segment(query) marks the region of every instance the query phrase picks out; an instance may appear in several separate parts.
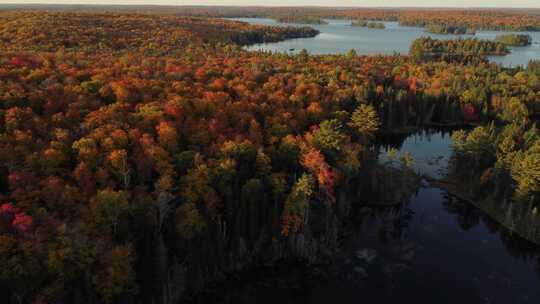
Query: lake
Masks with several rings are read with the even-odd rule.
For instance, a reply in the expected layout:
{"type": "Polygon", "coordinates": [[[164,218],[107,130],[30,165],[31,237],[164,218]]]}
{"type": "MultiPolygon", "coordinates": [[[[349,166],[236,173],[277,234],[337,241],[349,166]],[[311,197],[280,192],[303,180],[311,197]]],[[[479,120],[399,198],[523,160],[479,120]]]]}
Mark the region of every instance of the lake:
{"type": "MultiPolygon", "coordinates": [[[[349,20],[341,20],[329,19],[327,25],[308,25],[320,31],[318,37],[294,39],[275,43],[259,44],[247,47],[248,50],[259,50],[275,52],[288,52],[293,49],[297,52],[304,49],[313,54],[326,54],[345,53],[354,48],[358,54],[368,55],[381,54],[408,54],[409,48],[413,40],[423,36],[428,36],[439,39],[454,39],[460,37],[473,37],[492,40],[498,35],[505,33],[517,33],[515,32],[477,31],[476,35],[445,35],[426,33],[423,28],[417,27],[402,26],[395,22],[384,22],[386,29],[373,29],[361,27],[352,27],[349,20]]],[[[540,32],[519,32],[531,35],[533,42],[532,46],[522,47],[510,47],[512,53],[506,56],[492,56],[488,59],[506,66],[527,65],[531,59],[540,59],[540,32]]],[[[285,24],[279,23],[272,19],[258,18],[233,18],[236,20],[256,24],[279,26],[306,26],[298,24],[285,24]]]]}
{"type": "MultiPolygon", "coordinates": [[[[240,274],[233,279],[194,299],[194,303],[307,303],[313,304],[374,302],[381,303],[417,303],[421,304],[446,303],[477,304],[540,303],[540,247],[518,236],[485,213],[481,208],[455,198],[424,180],[421,187],[405,202],[399,205],[383,207],[363,206],[355,217],[351,233],[342,241],[342,248],[328,265],[286,265],[240,274]]],[[[425,35],[442,39],[451,39],[457,36],[428,34],[420,28],[399,26],[396,22],[385,22],[387,28],[383,30],[353,27],[345,20],[328,20],[329,25],[312,25],[322,33],[316,37],[250,46],[246,49],[279,52],[306,49],[313,54],[345,53],[354,48],[358,54],[380,54],[407,53],[412,40],[425,35]]],[[[378,163],[399,167],[399,157],[409,152],[413,159],[413,169],[417,174],[440,178],[445,176],[452,153],[450,132],[439,130],[425,130],[407,135],[386,135],[378,139],[378,163]],[[396,150],[396,161],[387,156],[391,148],[396,150]]],[[[531,47],[512,48],[512,55],[491,59],[506,65],[526,65],[530,59],[540,59],[540,46],[534,43],[531,47]]],[[[270,19],[242,18],[237,20],[260,24],[281,25],[270,19]]],[[[482,39],[494,39],[500,32],[480,31],[475,36],[482,39]]],[[[540,42],[540,33],[530,33],[535,43],[540,42]]],[[[360,203],[369,198],[352,198],[360,203]]]]}
{"type": "MultiPolygon", "coordinates": [[[[338,303],[403,303],[436,304],[447,303],[476,304],[540,303],[540,268],[538,262],[540,247],[516,236],[493,220],[480,209],[465,202],[454,199],[442,190],[425,184],[403,205],[391,207],[365,207],[355,222],[352,234],[343,241],[343,248],[333,259],[330,265],[297,267],[285,265],[279,269],[260,271],[247,275],[196,300],[197,303],[311,303],[315,304],[338,303]]],[[[384,139],[380,145],[379,162],[388,163],[387,152],[396,148],[398,156],[408,152],[414,159],[413,169],[418,173],[441,177],[445,174],[451,154],[451,138],[448,132],[426,130],[412,135],[384,139]]]]}

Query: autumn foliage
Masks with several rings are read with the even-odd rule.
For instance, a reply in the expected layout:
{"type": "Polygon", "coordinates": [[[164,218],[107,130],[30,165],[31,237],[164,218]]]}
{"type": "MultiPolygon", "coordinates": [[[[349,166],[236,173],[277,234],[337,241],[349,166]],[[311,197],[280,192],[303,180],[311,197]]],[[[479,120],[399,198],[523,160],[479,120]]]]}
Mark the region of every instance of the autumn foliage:
{"type": "Polygon", "coordinates": [[[337,191],[346,178],[356,174],[365,160],[362,152],[369,151],[371,138],[394,127],[472,120],[469,107],[474,107],[474,121],[509,119],[505,109],[512,109],[512,115],[526,119],[540,112],[540,80],[534,71],[505,70],[494,64],[465,65],[442,62],[413,63],[405,56],[291,55],[244,51],[239,45],[315,34],[312,30],[255,26],[240,22],[156,14],[3,12],[0,35],[0,202],[0,266],[0,284],[8,286],[11,297],[43,303],[69,302],[71,286],[79,286],[100,302],[112,302],[139,293],[138,270],[143,259],[145,240],[165,230],[183,250],[219,231],[221,237],[232,231],[240,232],[250,247],[258,241],[257,223],[275,221],[277,226],[263,227],[272,240],[287,242],[287,238],[303,233],[312,203],[322,203],[333,209],[337,191]]]}

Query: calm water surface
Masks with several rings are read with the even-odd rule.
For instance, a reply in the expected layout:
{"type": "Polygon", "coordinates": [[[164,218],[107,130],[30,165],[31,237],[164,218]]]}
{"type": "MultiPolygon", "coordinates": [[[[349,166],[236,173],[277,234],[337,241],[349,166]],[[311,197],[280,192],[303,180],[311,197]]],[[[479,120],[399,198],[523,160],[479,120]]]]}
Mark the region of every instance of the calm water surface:
{"type": "MultiPolygon", "coordinates": [[[[225,288],[200,299],[203,303],[359,303],[364,301],[382,303],[499,303],[503,304],[524,303],[540,303],[540,247],[516,236],[488,216],[480,209],[451,197],[443,191],[425,184],[407,202],[397,207],[373,208],[364,207],[353,229],[354,233],[344,241],[342,252],[336,255],[329,267],[300,269],[293,268],[267,273],[258,273],[248,279],[240,279],[225,288]]],[[[421,28],[400,26],[395,22],[386,22],[385,30],[351,27],[349,21],[329,20],[329,25],[313,25],[322,33],[316,37],[252,46],[247,49],[286,52],[305,49],[314,54],[344,53],[354,48],[359,54],[380,54],[407,53],[412,40],[425,35],[442,39],[451,39],[457,36],[427,34],[421,28]]],[[[387,155],[390,148],[397,149],[397,159],[407,151],[414,159],[414,170],[419,173],[441,178],[445,174],[451,154],[450,134],[439,131],[425,131],[402,138],[386,138],[380,149],[379,162],[397,166],[399,162],[390,160],[387,155]]],[[[540,33],[528,33],[534,38],[532,47],[512,48],[512,55],[491,59],[506,65],[526,65],[530,59],[540,59],[540,33]]],[[[270,19],[244,18],[239,20],[260,24],[281,25],[270,19]]],[[[494,39],[500,32],[480,31],[475,36],[482,39],[494,39]]]]}
{"type": "MultiPolygon", "coordinates": [[[[493,39],[498,35],[512,32],[478,31],[475,36],[467,35],[438,35],[424,32],[423,28],[417,27],[400,26],[397,22],[384,22],[387,29],[373,29],[350,26],[350,21],[344,20],[336,20],[330,19],[327,25],[308,25],[322,32],[317,36],[312,38],[293,39],[276,43],[260,44],[248,47],[249,50],[257,50],[287,52],[293,49],[296,53],[304,48],[313,54],[326,54],[345,53],[354,48],[358,54],[391,54],[396,53],[407,54],[412,41],[422,36],[428,36],[439,39],[454,39],[458,37],[476,37],[480,39],[493,39]]],[[[531,35],[534,44],[527,47],[511,47],[512,53],[506,56],[494,56],[489,59],[507,66],[526,65],[531,59],[540,59],[540,32],[521,32],[531,35]]],[[[273,25],[284,26],[272,19],[256,18],[235,18],[238,20],[255,24],[273,25]]]]}
{"type": "MultiPolygon", "coordinates": [[[[284,275],[260,274],[256,279],[250,278],[210,297],[212,303],[351,303],[423,303],[428,304],[439,303],[499,303],[503,304],[522,303],[540,303],[540,269],[538,263],[539,247],[510,233],[474,206],[451,198],[442,190],[425,185],[414,195],[409,202],[397,207],[375,208],[365,208],[355,226],[353,235],[344,242],[344,249],[336,255],[332,265],[322,270],[299,271],[295,269],[286,270],[284,275]],[[314,278],[313,271],[330,274],[314,278]]],[[[439,176],[445,173],[451,153],[450,135],[443,132],[423,132],[409,136],[403,140],[392,140],[381,147],[380,162],[387,162],[387,153],[390,148],[398,149],[398,154],[411,153],[415,161],[415,169],[418,173],[439,176]]]]}

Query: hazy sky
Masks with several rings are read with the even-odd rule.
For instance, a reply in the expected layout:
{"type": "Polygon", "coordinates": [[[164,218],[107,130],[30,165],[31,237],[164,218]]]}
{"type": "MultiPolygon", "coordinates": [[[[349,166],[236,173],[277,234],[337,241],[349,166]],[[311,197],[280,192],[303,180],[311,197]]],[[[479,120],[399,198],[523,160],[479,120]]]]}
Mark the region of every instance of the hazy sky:
{"type": "Polygon", "coordinates": [[[328,6],[412,6],[426,6],[433,7],[437,6],[450,7],[540,7],[540,0],[337,0],[333,1],[317,0],[268,0],[264,1],[242,0],[157,0],[153,1],[149,0],[58,0],[0,0],[0,4],[3,3],[44,3],[67,4],[143,4],[176,5],[248,5],[297,6],[307,5],[328,6]]]}

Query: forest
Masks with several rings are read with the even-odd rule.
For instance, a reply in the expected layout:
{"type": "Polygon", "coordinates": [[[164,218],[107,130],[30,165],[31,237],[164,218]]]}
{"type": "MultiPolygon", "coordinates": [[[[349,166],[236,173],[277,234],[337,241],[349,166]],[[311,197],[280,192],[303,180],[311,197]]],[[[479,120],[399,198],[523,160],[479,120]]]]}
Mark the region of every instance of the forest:
{"type": "Polygon", "coordinates": [[[503,56],[511,53],[504,43],[498,41],[482,40],[470,38],[465,39],[443,40],[439,40],[428,37],[422,37],[414,40],[409,53],[411,60],[418,62],[434,60],[441,60],[449,62],[478,62],[484,60],[484,57],[488,55],[503,56]]]}
{"type": "Polygon", "coordinates": [[[365,20],[359,19],[360,20],[355,20],[351,22],[351,25],[354,26],[363,27],[380,29],[384,29],[385,28],[385,24],[381,22],[370,22],[365,20]]]}
{"type": "MultiPolygon", "coordinates": [[[[364,196],[385,195],[414,183],[407,156],[400,159],[404,170],[378,167],[372,152],[377,136],[425,127],[469,127],[454,133],[455,151],[461,168],[475,168],[467,179],[479,196],[491,189],[502,189],[497,195],[533,204],[540,204],[540,133],[535,125],[540,113],[540,62],[532,62],[526,67],[506,68],[480,58],[509,53],[506,43],[474,39],[437,40],[423,37],[412,44],[410,55],[360,56],[353,51],[343,55],[311,55],[305,51],[295,54],[245,51],[241,46],[318,35],[318,31],[309,27],[272,27],[212,18],[216,16],[279,16],[284,10],[240,8],[221,9],[193,7],[180,14],[128,12],[0,11],[0,220],[0,298],[17,303],[172,303],[200,291],[215,277],[267,261],[302,260],[315,261],[337,249],[340,230],[348,218],[339,191],[354,178],[362,177],[364,196]]],[[[398,21],[406,25],[454,22],[479,29],[540,30],[540,15],[496,11],[446,12],[306,9],[302,24],[332,16],[398,21]]]]}
{"type": "Polygon", "coordinates": [[[507,34],[503,35],[498,35],[495,40],[504,44],[512,46],[527,46],[532,44],[532,38],[530,35],[522,34],[507,34]]]}
{"type": "Polygon", "coordinates": [[[476,30],[468,28],[465,26],[458,26],[450,24],[429,23],[425,27],[426,32],[438,34],[452,34],[457,35],[470,34],[474,35],[476,30]]]}
{"type": "MultiPolygon", "coordinates": [[[[283,21],[296,19],[304,21],[300,23],[324,24],[324,19],[338,19],[384,21],[397,21],[400,25],[425,27],[433,24],[445,27],[455,27],[476,30],[525,31],[540,31],[540,10],[535,8],[525,9],[495,9],[491,8],[479,9],[463,9],[455,8],[441,9],[397,8],[358,8],[352,7],[348,8],[318,7],[314,6],[308,7],[292,6],[286,7],[244,6],[165,6],[133,5],[129,6],[109,5],[104,8],[88,6],[66,5],[49,5],[27,4],[22,7],[28,11],[37,11],[44,10],[62,12],[99,12],[108,11],[124,13],[136,13],[147,12],[155,14],[174,14],[180,16],[201,17],[205,18],[212,17],[236,18],[241,17],[247,17],[268,18],[283,21]]],[[[21,6],[4,5],[4,11],[18,11],[21,6]]]]}
{"type": "Polygon", "coordinates": [[[480,30],[525,31],[540,31],[540,11],[536,9],[509,9],[505,10],[487,9],[439,9],[435,10],[427,9],[401,8],[397,9],[355,8],[349,8],[295,7],[206,7],[201,6],[184,9],[178,14],[195,16],[230,17],[258,17],[276,19],[285,16],[307,16],[311,18],[326,18],[349,19],[354,20],[359,19],[385,21],[397,21],[402,25],[424,27],[431,24],[436,24],[448,27],[454,26],[480,30]]]}
{"type": "Polygon", "coordinates": [[[303,15],[285,15],[287,16],[283,16],[275,18],[276,22],[286,23],[307,24],[327,24],[327,22],[322,19],[318,17],[309,16],[303,15]]]}

